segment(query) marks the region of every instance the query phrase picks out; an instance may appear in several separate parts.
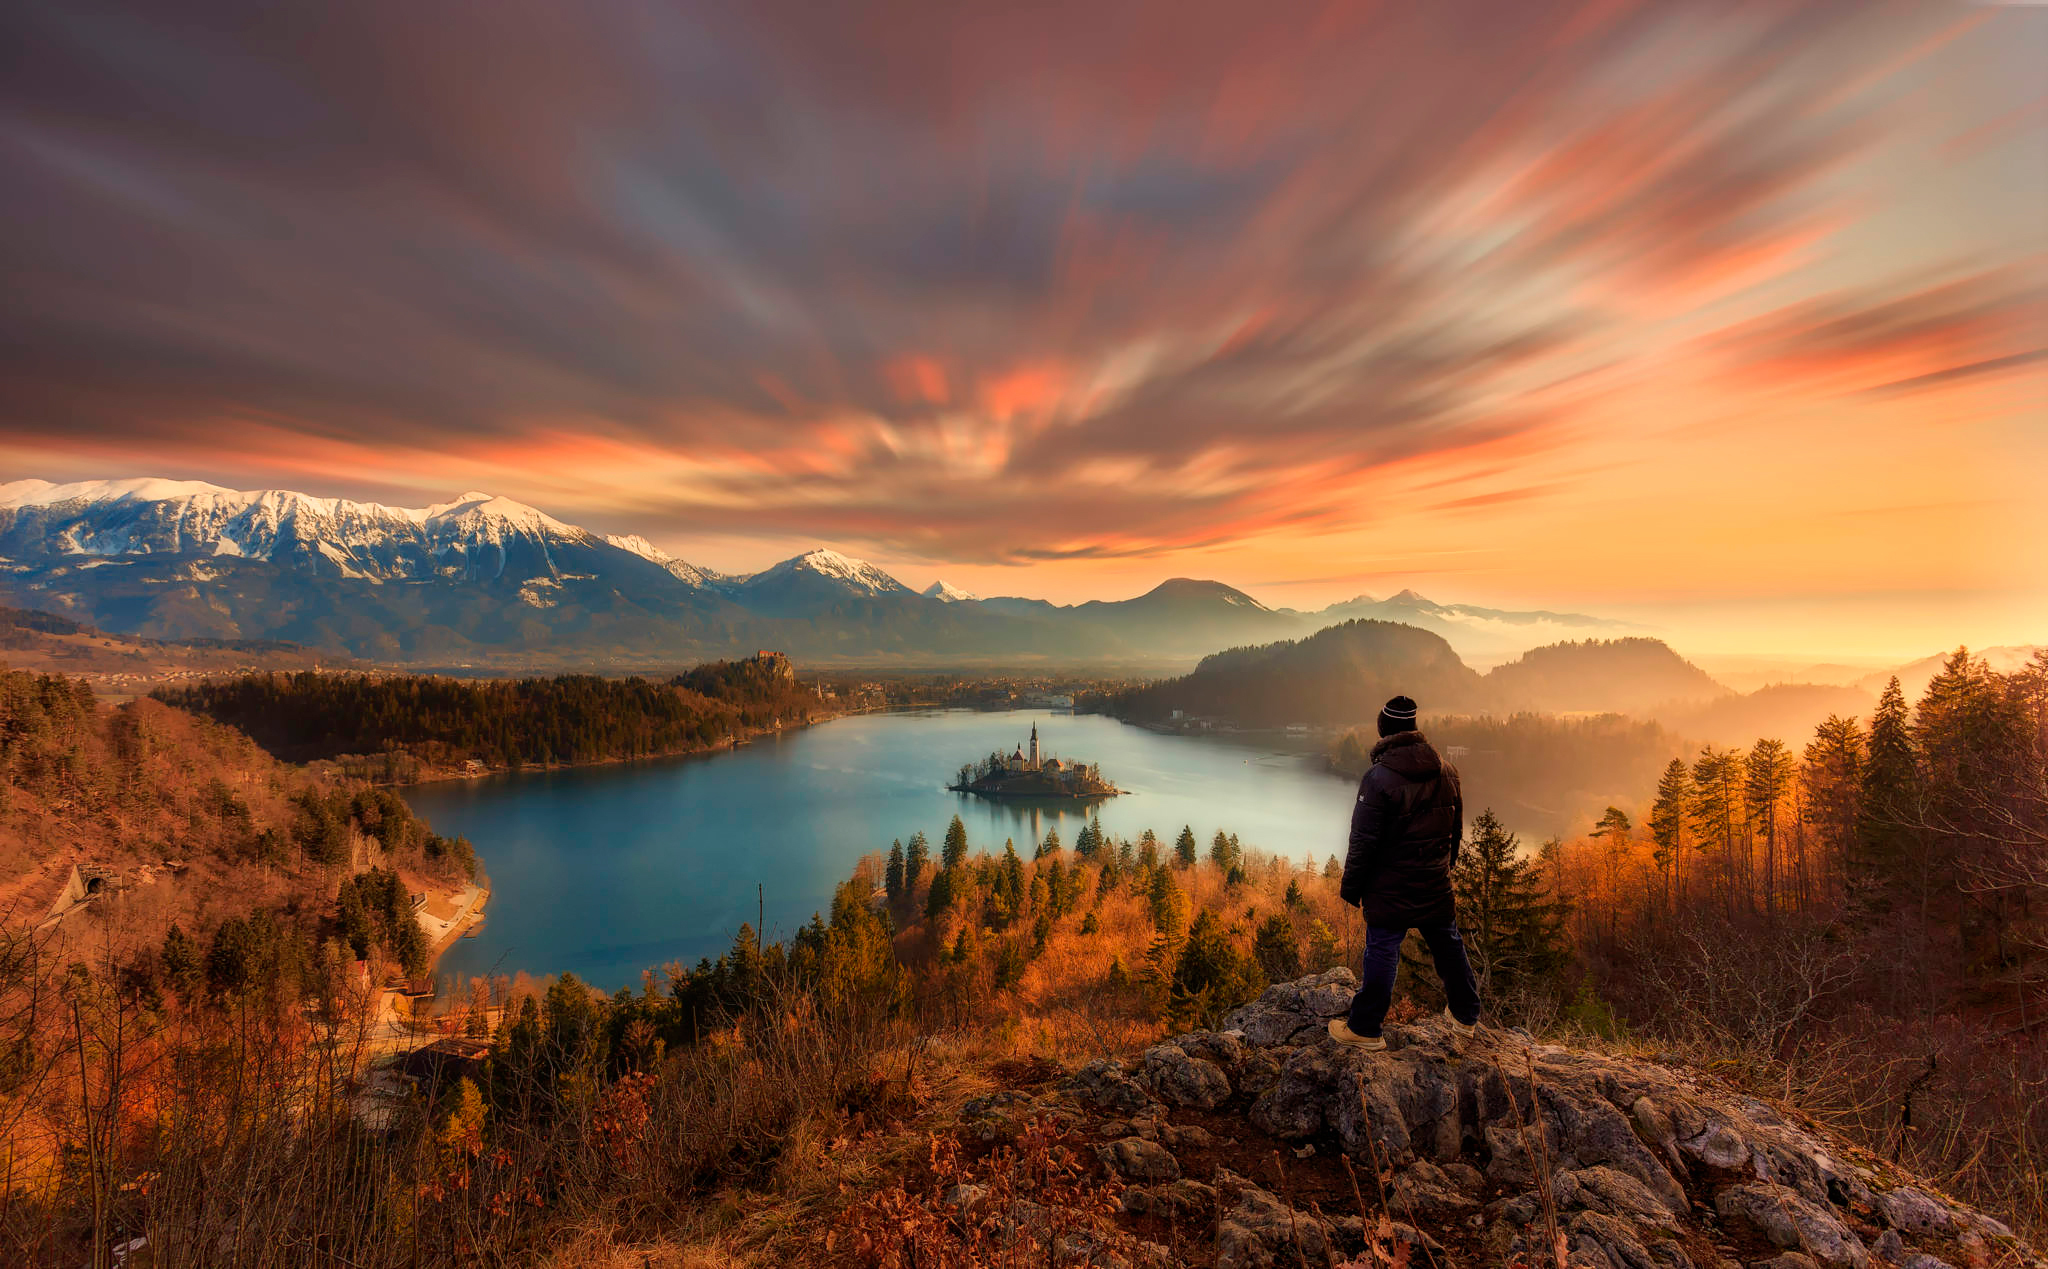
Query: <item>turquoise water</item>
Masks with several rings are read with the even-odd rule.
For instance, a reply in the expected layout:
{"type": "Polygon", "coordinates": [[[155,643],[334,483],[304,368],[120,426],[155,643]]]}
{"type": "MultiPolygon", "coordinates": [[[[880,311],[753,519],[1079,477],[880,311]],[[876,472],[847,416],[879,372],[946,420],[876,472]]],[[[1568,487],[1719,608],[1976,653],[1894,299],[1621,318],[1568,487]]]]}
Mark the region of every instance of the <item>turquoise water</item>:
{"type": "Polygon", "coordinates": [[[1070,806],[1026,807],[946,791],[960,764],[1025,742],[1034,722],[1048,751],[1100,764],[1104,776],[1128,793],[1094,805],[1106,832],[1132,838],[1149,827],[1167,844],[1187,823],[1204,846],[1218,828],[1237,833],[1244,844],[1296,859],[1342,854],[1353,788],[1303,756],[1154,733],[1095,716],[946,711],[854,716],[718,755],[530,773],[421,786],[406,796],[439,833],[467,835],[481,855],[493,889],[480,935],[457,941],[441,961],[441,975],[569,971],[607,990],[638,983],[643,969],[725,951],[740,923],[756,920],[756,883],[762,887],[769,937],[783,937],[823,908],[860,857],[923,830],[935,855],[951,816],[962,815],[973,848],[999,852],[1009,838],[1024,852],[1051,827],[1071,845],[1082,812],[1070,806]]]}

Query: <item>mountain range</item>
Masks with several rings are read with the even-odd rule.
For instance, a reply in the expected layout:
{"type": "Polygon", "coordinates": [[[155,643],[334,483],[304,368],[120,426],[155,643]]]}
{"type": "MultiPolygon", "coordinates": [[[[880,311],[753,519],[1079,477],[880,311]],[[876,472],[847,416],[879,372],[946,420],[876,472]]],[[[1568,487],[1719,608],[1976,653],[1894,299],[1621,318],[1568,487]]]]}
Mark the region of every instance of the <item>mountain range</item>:
{"type": "Polygon", "coordinates": [[[887,664],[1083,662],[1172,665],[1230,647],[1298,637],[1359,616],[1399,622],[1439,633],[1468,655],[1501,656],[1568,633],[1620,628],[1622,624],[1580,614],[1522,613],[1435,603],[1409,590],[1380,601],[1365,595],[1316,613],[1271,608],[1222,582],[1176,578],[1132,599],[1061,606],[1028,597],[979,597],[940,582],[919,593],[873,564],[822,548],[751,574],[728,574],[674,557],[641,536],[597,534],[510,499],[475,491],[420,509],[277,490],[236,491],[203,482],[140,478],[58,484],[38,479],[0,484],[0,598],[148,638],[280,639],[386,663],[556,666],[676,661],[772,647],[815,661],[887,664]]]}

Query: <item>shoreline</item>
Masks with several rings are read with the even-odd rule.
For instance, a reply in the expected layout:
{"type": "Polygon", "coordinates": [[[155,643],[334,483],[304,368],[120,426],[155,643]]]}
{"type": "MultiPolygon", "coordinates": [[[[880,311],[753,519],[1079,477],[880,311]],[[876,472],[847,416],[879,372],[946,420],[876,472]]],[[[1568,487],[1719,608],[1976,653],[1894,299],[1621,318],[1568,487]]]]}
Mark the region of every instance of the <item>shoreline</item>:
{"type": "MultiPolygon", "coordinates": [[[[613,755],[577,760],[527,763],[516,766],[495,766],[480,764],[477,770],[437,766],[424,768],[416,778],[392,781],[376,780],[370,782],[379,787],[400,789],[535,772],[549,772],[681,758],[704,757],[734,751],[767,736],[779,737],[785,733],[804,730],[846,717],[888,711],[880,710],[858,710],[839,713],[798,723],[740,732],[712,744],[633,755],[613,755]]],[[[363,755],[345,755],[338,757],[312,760],[307,766],[325,763],[340,766],[343,757],[368,757],[363,755]]]]}

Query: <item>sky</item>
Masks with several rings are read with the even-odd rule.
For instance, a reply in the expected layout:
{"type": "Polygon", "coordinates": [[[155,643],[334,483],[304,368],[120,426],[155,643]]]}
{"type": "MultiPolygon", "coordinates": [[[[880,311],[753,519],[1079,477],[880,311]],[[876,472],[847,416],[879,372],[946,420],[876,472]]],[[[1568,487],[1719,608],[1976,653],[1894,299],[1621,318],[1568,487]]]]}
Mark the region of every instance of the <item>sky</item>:
{"type": "Polygon", "coordinates": [[[1701,650],[1879,655],[2048,639],[2048,88],[2048,7],[1998,4],[1125,2],[416,3],[115,5],[69,0],[0,13],[0,479],[163,475],[418,505],[485,488],[604,532],[637,532],[697,564],[744,571],[819,543],[985,594],[1122,598],[1170,576],[1215,577],[1292,608],[1412,587],[1439,600],[1586,610],[1640,621],[1701,650]]]}

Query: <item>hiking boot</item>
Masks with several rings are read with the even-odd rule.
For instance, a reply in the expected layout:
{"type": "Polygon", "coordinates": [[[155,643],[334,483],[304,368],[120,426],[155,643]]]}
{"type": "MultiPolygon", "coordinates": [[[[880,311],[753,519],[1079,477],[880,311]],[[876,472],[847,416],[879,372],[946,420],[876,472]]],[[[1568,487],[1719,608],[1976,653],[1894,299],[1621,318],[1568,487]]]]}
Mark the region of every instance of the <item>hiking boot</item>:
{"type": "Polygon", "coordinates": [[[1347,1020],[1341,1017],[1331,1019],[1328,1024],[1328,1032],[1331,1038],[1341,1045],[1366,1051],[1383,1051],[1388,1047],[1383,1037],[1367,1037],[1358,1035],[1349,1028],[1347,1020]]]}
{"type": "Polygon", "coordinates": [[[1466,1024],[1457,1020],[1447,1007],[1443,1015],[1451,1030],[1453,1037],[1461,1041],[1468,1040],[1476,1034],[1476,1024],[1466,1024]]]}

